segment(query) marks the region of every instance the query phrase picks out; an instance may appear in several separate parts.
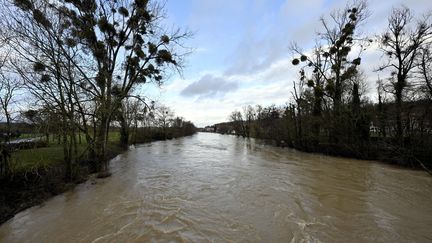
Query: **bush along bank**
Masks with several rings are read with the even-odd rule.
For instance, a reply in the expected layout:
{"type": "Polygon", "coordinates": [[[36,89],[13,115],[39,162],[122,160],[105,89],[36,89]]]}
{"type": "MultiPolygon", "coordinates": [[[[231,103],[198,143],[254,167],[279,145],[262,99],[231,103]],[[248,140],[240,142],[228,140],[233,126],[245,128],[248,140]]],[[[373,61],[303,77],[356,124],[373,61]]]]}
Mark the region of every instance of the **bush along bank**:
{"type": "Polygon", "coordinates": [[[388,104],[381,106],[377,104],[364,104],[353,111],[350,105],[341,106],[342,111],[335,115],[333,110],[324,110],[318,115],[306,111],[313,111],[313,102],[302,101],[301,113],[294,104],[281,107],[272,106],[266,107],[257,106],[244,108],[244,113],[234,112],[230,122],[216,124],[205,129],[224,134],[234,134],[238,136],[255,138],[275,141],[275,145],[290,147],[306,152],[322,153],[329,155],[369,160],[377,160],[410,168],[420,168],[430,172],[432,168],[432,134],[431,123],[427,122],[432,120],[431,103],[424,101],[420,102],[404,103],[406,107],[410,106],[416,113],[407,113],[402,120],[411,121],[412,126],[405,128],[402,137],[398,136],[396,132],[396,120],[393,112],[395,108],[394,104],[388,104]],[[388,117],[384,121],[383,117],[388,117]]]}

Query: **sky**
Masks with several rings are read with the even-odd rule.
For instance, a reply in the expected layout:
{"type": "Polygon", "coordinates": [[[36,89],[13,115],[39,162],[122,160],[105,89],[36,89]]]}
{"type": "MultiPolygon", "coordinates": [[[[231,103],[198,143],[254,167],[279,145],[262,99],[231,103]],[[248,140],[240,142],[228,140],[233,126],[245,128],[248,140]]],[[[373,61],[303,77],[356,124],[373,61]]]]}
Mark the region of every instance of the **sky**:
{"type": "MultiPolygon", "coordinates": [[[[186,46],[193,48],[193,52],[187,56],[182,74],[172,73],[160,89],[148,89],[149,96],[168,106],[179,116],[185,117],[199,127],[227,121],[230,113],[247,105],[284,105],[292,100],[292,86],[298,75],[298,67],[294,67],[291,63],[293,56],[290,50],[291,43],[296,43],[306,51],[312,47],[317,33],[320,29],[319,18],[328,15],[333,10],[342,8],[347,4],[347,0],[205,0],[167,0],[165,25],[178,27],[192,31],[194,35],[185,41],[186,46]]],[[[432,0],[369,0],[368,4],[371,15],[361,29],[364,34],[372,37],[384,31],[387,24],[387,19],[393,7],[404,5],[412,9],[416,15],[424,14],[426,10],[432,10],[432,0]]],[[[373,45],[363,55],[361,67],[367,75],[368,95],[373,100],[375,95],[375,83],[379,74],[373,71],[383,62],[380,54],[373,45]]]]}

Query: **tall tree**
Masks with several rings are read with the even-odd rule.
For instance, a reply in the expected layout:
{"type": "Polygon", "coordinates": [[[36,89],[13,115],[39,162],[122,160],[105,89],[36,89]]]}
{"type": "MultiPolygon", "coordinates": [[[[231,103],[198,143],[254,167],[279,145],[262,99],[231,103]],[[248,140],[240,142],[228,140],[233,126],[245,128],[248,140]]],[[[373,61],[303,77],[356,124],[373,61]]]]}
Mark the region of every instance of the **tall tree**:
{"type": "Polygon", "coordinates": [[[432,43],[428,43],[428,45],[426,45],[422,48],[421,52],[421,56],[419,60],[419,70],[418,72],[419,76],[420,81],[421,79],[420,88],[421,90],[428,100],[432,101],[432,43]]]}
{"type": "Polygon", "coordinates": [[[153,82],[160,85],[168,67],[181,68],[181,61],[183,56],[180,52],[181,41],[190,34],[179,30],[167,31],[161,24],[163,6],[156,1],[138,0],[88,0],[84,1],[76,0],[61,1],[57,2],[21,0],[14,0],[15,5],[31,16],[41,30],[54,40],[57,47],[57,53],[62,59],[73,67],[79,80],[75,82],[95,105],[94,115],[95,127],[95,141],[96,159],[99,163],[99,170],[107,171],[106,150],[107,138],[111,121],[125,98],[129,97],[132,89],[138,85],[153,82]],[[58,19],[59,26],[52,24],[52,16],[58,19]],[[76,56],[87,57],[77,60],[76,56]],[[69,47],[77,51],[71,53],[69,47]]]}
{"type": "Polygon", "coordinates": [[[293,65],[298,65],[301,63],[305,63],[302,68],[304,70],[310,70],[311,74],[303,74],[308,77],[307,86],[314,88],[315,98],[315,112],[318,116],[320,112],[323,94],[331,98],[333,105],[333,113],[334,113],[332,137],[337,143],[339,129],[337,125],[343,101],[343,96],[347,89],[347,85],[350,79],[357,74],[357,68],[361,62],[361,55],[368,42],[366,39],[358,35],[357,30],[359,26],[369,15],[365,1],[359,1],[348,5],[345,9],[333,12],[330,16],[330,21],[324,18],[320,19],[323,30],[319,35],[317,46],[309,55],[305,53],[295,46],[291,49],[300,56],[292,60],[293,65]]]}
{"type": "Polygon", "coordinates": [[[380,44],[381,51],[388,57],[388,63],[380,67],[379,70],[390,70],[391,76],[389,79],[390,87],[389,92],[393,93],[395,97],[396,109],[396,136],[402,145],[404,131],[402,118],[403,106],[403,98],[404,92],[410,84],[410,79],[412,75],[412,71],[416,68],[416,62],[419,57],[422,48],[432,37],[432,25],[428,23],[428,19],[421,19],[415,20],[410,9],[404,6],[398,8],[394,8],[388,20],[388,25],[387,29],[380,37],[380,44]]]}

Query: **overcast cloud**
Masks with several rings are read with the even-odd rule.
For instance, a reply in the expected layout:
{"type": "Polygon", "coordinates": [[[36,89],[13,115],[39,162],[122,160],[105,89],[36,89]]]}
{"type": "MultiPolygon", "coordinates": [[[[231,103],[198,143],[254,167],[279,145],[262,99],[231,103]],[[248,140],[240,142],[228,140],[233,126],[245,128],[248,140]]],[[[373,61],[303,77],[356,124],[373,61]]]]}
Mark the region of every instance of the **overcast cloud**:
{"type": "Polygon", "coordinates": [[[192,97],[198,95],[202,97],[213,97],[216,95],[223,95],[228,92],[236,90],[238,87],[238,83],[236,82],[226,80],[221,77],[215,77],[211,74],[207,74],[202,77],[197,81],[190,84],[181,91],[180,95],[187,97],[192,97]]]}

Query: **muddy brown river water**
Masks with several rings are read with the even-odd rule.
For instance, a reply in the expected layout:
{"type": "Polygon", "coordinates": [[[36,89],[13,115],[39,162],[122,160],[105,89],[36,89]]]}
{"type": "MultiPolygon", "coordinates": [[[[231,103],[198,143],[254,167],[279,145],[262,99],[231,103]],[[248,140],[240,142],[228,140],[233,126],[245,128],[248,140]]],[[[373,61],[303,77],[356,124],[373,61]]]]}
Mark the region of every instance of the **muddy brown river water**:
{"type": "Polygon", "coordinates": [[[432,177],[425,172],[407,170],[371,161],[361,161],[299,152],[291,149],[273,147],[257,140],[214,134],[200,133],[190,137],[141,145],[134,148],[111,161],[112,176],[105,179],[91,180],[78,186],[74,190],[52,198],[42,205],[31,208],[20,213],[0,227],[0,242],[233,242],[432,242],[432,177]]]}

